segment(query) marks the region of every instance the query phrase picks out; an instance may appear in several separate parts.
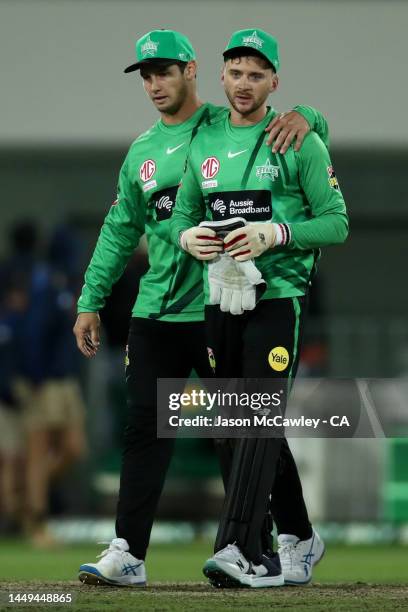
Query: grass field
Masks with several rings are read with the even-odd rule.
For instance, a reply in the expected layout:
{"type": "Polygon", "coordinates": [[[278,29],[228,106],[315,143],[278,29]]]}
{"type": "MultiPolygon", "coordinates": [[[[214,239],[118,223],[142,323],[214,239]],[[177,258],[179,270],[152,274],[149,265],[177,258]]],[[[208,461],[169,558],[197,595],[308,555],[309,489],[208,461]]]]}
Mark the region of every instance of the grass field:
{"type": "MultiPolygon", "coordinates": [[[[50,592],[65,590],[74,594],[75,601],[72,605],[57,608],[84,611],[99,611],[154,610],[159,611],[188,610],[194,611],[215,610],[253,611],[273,607],[278,610],[312,611],[338,610],[344,612],[351,610],[408,610],[408,548],[399,546],[330,546],[320,565],[315,570],[313,585],[300,588],[294,587],[260,590],[221,590],[213,589],[207,585],[201,573],[203,562],[211,553],[210,542],[196,542],[184,545],[152,545],[147,564],[150,587],[135,589],[117,589],[85,586],[76,581],[76,574],[79,563],[93,561],[98,551],[98,546],[85,546],[67,547],[54,552],[34,551],[21,542],[2,542],[0,548],[1,587],[2,595],[0,610],[44,610],[47,606],[7,606],[6,593],[10,591],[44,589],[50,592]]],[[[52,603],[47,609],[57,609],[52,603]]]]}

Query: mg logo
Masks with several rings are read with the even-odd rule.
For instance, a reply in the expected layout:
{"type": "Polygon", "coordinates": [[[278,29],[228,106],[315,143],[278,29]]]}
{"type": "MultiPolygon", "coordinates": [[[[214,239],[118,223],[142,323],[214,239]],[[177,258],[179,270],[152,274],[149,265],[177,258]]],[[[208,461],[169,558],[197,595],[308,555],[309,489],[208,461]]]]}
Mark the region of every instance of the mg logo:
{"type": "Polygon", "coordinates": [[[149,159],[149,160],[144,161],[140,168],[139,172],[140,178],[143,182],[145,182],[151,179],[154,174],[156,170],[156,165],[154,161],[149,159]]]}
{"type": "Polygon", "coordinates": [[[171,210],[173,203],[173,201],[167,196],[162,196],[157,202],[156,207],[159,209],[164,209],[171,210]]]}
{"type": "Polygon", "coordinates": [[[223,200],[218,199],[211,203],[211,206],[214,211],[218,211],[221,215],[224,215],[226,211],[226,205],[225,205],[223,200]]]}
{"type": "Polygon", "coordinates": [[[205,179],[212,179],[218,172],[220,168],[220,163],[216,157],[209,157],[203,162],[201,166],[201,170],[202,174],[205,179]]]}

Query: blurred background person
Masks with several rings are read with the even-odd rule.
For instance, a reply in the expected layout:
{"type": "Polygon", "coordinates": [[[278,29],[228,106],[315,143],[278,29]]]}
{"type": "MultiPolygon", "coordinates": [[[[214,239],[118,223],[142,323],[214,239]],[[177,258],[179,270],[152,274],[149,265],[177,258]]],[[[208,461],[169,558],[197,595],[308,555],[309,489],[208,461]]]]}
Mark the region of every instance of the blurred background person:
{"type": "Polygon", "coordinates": [[[22,491],[24,479],[22,473],[24,450],[21,411],[21,406],[15,390],[19,367],[19,355],[21,348],[20,326],[27,304],[27,294],[24,287],[9,279],[1,285],[0,311],[0,501],[0,534],[5,535],[19,534],[21,527],[22,502],[23,498],[22,491]]]}
{"type": "Polygon", "coordinates": [[[71,333],[74,317],[76,282],[77,245],[69,228],[57,227],[49,243],[44,249],[46,256],[42,256],[35,223],[25,221],[11,230],[13,249],[10,256],[2,265],[2,275],[19,283],[25,299],[21,306],[18,324],[18,359],[16,393],[22,408],[26,471],[24,520],[26,532],[33,544],[39,547],[47,547],[54,543],[46,525],[49,507],[50,487],[73,463],[83,458],[86,450],[84,427],[85,408],[78,380],[78,361],[71,333]]]}

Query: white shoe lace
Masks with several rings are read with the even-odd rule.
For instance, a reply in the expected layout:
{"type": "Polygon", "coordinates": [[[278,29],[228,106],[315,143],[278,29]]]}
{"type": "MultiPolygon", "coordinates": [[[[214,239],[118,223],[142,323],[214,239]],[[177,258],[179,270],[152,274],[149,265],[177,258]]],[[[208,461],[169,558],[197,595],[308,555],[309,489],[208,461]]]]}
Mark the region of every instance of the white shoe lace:
{"type": "Polygon", "coordinates": [[[299,560],[299,550],[296,549],[296,545],[292,542],[290,542],[280,545],[278,552],[282,566],[288,569],[292,569],[294,562],[299,560]]]}
{"type": "Polygon", "coordinates": [[[307,567],[311,568],[311,562],[305,560],[305,553],[301,546],[299,546],[300,542],[296,543],[289,542],[280,546],[278,551],[280,558],[282,568],[286,570],[292,570],[298,566],[302,566],[306,572],[307,567]]]}
{"type": "Polygon", "coordinates": [[[109,547],[105,549],[98,555],[97,556],[98,559],[103,557],[107,555],[109,553],[121,553],[125,552],[116,544],[112,541],[100,541],[102,542],[98,542],[98,544],[103,545],[109,545],[109,547]]]}
{"type": "Polygon", "coordinates": [[[222,556],[231,557],[235,560],[237,556],[241,554],[238,548],[235,543],[233,544],[229,544],[225,547],[216,553],[214,556],[222,556]]]}

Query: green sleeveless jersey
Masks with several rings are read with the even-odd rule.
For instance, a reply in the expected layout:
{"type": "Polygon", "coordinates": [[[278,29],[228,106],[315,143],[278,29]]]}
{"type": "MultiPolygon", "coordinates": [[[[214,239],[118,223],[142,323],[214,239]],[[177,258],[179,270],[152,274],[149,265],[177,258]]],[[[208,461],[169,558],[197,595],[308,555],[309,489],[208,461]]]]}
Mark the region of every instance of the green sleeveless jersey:
{"type": "MultiPolygon", "coordinates": [[[[319,136],[312,132],[307,135],[299,152],[295,152],[292,145],[284,155],[274,154],[264,146],[265,128],[277,113],[271,108],[260,123],[247,127],[236,127],[231,125],[229,115],[225,115],[211,125],[202,129],[190,147],[188,163],[178,194],[171,221],[172,240],[177,245],[181,231],[196,225],[204,219],[219,220],[242,216],[249,222],[274,222],[282,224],[286,239],[284,245],[268,250],[254,261],[268,284],[263,299],[299,296],[306,293],[319,253],[319,247],[340,242],[347,238],[348,222],[345,205],[330,159],[328,151],[319,136]]],[[[204,273],[206,299],[208,295],[207,279],[204,273]]]]}
{"type": "MultiPolygon", "coordinates": [[[[200,107],[191,118],[179,125],[168,126],[160,120],[149,130],[136,139],[130,148],[119,174],[117,199],[105,219],[92,258],[85,275],[85,282],[78,303],[78,312],[97,312],[102,308],[114,284],[121,276],[142,235],[147,233],[149,268],[141,280],[138,296],[132,311],[133,316],[171,321],[199,321],[204,319],[204,306],[202,276],[202,264],[175,246],[170,237],[170,222],[178,188],[185,166],[189,147],[203,127],[227,115],[227,109],[207,103],[200,107]]],[[[325,140],[328,136],[327,124],[323,116],[311,107],[295,107],[321,135],[325,140]]]]}

